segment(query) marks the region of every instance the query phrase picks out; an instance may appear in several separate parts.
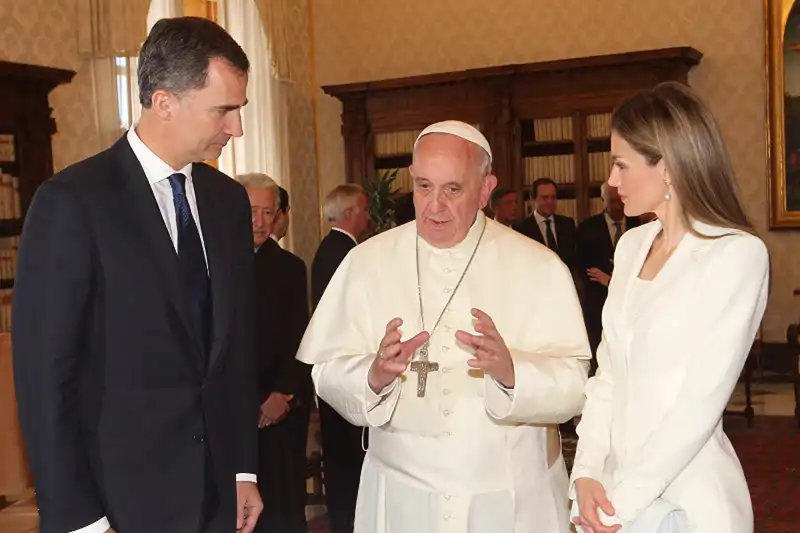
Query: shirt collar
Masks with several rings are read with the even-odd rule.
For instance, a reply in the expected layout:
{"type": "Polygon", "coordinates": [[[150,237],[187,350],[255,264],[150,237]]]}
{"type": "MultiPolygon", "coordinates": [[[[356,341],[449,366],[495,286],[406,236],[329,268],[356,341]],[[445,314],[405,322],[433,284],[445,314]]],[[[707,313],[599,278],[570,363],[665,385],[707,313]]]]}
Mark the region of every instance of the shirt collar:
{"type": "Polygon", "coordinates": [[[624,217],[618,221],[613,220],[608,213],[604,211],[604,215],[606,222],[609,227],[614,227],[615,223],[619,222],[622,229],[623,228],[624,230],[625,224],[625,219],[624,217]]]}
{"type": "Polygon", "coordinates": [[[149,183],[152,185],[165,179],[177,172],[185,174],[187,181],[191,181],[192,165],[191,163],[184,167],[180,171],[176,171],[161,159],[149,148],[144,143],[135,131],[135,127],[131,127],[128,131],[127,135],[127,139],[135,155],[142,166],[149,183]]]}
{"type": "Polygon", "coordinates": [[[479,240],[487,223],[485,214],[480,209],[466,237],[460,242],[449,248],[437,248],[427,243],[423,238],[419,241],[424,244],[426,248],[432,252],[439,254],[443,254],[451,256],[468,256],[472,255],[473,251],[479,240]]]}
{"type": "Polygon", "coordinates": [[[332,227],[332,230],[337,231],[346,235],[357,245],[358,243],[357,239],[350,233],[347,231],[343,229],[336,227],[332,227]]]}
{"type": "Polygon", "coordinates": [[[554,221],[554,217],[552,215],[549,217],[545,217],[541,215],[538,211],[534,211],[534,216],[537,223],[537,224],[541,224],[545,222],[543,221],[549,220],[554,221]]]}

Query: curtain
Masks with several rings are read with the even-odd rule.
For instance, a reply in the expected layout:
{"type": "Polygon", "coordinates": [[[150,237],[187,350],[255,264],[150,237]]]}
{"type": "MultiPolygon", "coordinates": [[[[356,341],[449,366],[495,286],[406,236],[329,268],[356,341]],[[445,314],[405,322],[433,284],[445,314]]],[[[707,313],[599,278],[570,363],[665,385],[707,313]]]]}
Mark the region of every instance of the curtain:
{"type": "Polygon", "coordinates": [[[288,5],[287,0],[254,0],[257,6],[271,49],[270,63],[273,71],[273,75],[282,80],[289,81],[293,79],[289,54],[289,37],[287,31],[288,5]]]}
{"type": "Polygon", "coordinates": [[[274,74],[270,55],[272,51],[254,0],[220,0],[218,10],[219,22],[243,48],[249,58],[251,66],[247,91],[248,103],[241,111],[244,135],[240,138],[231,140],[223,151],[219,161],[220,170],[233,177],[239,174],[253,172],[265,173],[289,190],[290,175],[288,165],[288,130],[285,100],[286,92],[281,82],[274,74]]]}

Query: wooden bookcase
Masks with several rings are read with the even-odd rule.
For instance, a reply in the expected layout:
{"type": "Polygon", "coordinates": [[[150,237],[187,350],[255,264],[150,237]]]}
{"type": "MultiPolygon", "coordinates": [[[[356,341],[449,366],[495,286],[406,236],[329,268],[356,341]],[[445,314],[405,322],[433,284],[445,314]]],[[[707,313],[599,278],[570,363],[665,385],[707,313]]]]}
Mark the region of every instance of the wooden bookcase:
{"type": "Polygon", "coordinates": [[[399,169],[397,185],[400,192],[411,191],[411,182],[407,172],[414,139],[425,126],[438,120],[457,119],[474,124],[486,135],[493,149],[493,167],[501,186],[513,187],[527,204],[531,181],[539,177],[550,177],[559,184],[559,211],[579,221],[603,209],[598,193],[610,170],[610,114],[621,100],[636,91],[667,80],[687,83],[688,71],[700,62],[703,54],[690,47],[673,48],[478,69],[397,79],[326,86],[322,90],[342,101],[342,133],[344,138],[347,181],[363,182],[366,177],[390,169],[399,169]]]}
{"type": "Polygon", "coordinates": [[[10,303],[16,269],[18,238],[22,230],[24,216],[38,186],[53,175],[53,166],[51,138],[56,131],[55,121],[52,117],[48,98],[49,94],[56,86],[70,82],[76,72],[66,70],[0,61],[0,147],[0,331],[8,331],[10,327],[10,303]]]}

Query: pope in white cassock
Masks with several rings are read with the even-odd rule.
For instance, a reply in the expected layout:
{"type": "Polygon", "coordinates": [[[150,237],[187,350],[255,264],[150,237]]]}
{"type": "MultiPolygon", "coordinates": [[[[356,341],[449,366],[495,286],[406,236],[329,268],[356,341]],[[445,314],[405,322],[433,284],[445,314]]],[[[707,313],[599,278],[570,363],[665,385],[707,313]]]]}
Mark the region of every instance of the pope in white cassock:
{"type": "Polygon", "coordinates": [[[355,521],[355,533],[560,533],[569,531],[568,481],[556,426],[581,412],[590,352],[578,298],[569,270],[553,252],[528,238],[484,216],[482,212],[497,181],[491,173],[491,149],[479,130],[460,122],[448,121],[425,128],[415,143],[411,173],[414,185],[415,221],[372,238],[352,250],[335,273],[308,327],[297,358],[312,365],[316,393],[353,424],[370,427],[370,441],[362,472],[355,521]]]}

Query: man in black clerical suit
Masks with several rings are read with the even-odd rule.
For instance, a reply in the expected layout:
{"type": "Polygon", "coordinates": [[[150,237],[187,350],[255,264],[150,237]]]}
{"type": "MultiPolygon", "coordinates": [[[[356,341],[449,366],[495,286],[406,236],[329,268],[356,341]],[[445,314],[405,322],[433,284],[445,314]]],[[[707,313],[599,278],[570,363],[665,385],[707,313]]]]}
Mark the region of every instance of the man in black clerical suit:
{"type": "Polygon", "coordinates": [[[39,187],[28,211],[21,242],[13,315],[14,363],[20,416],[35,483],[41,533],[95,532],[142,533],[229,533],[236,529],[251,532],[262,506],[256,484],[258,411],[255,395],[251,304],[253,255],[249,200],[242,186],[201,161],[216,159],[229,139],[243,135],[239,110],[246,102],[248,59],[240,47],[220,26],[201,18],[174,18],[157,21],[142,48],[138,68],[142,112],[139,124],[107,150],[63,170],[39,187]]]}
{"type": "Polygon", "coordinates": [[[584,317],[591,347],[594,355],[601,339],[602,331],[602,311],[608,292],[608,286],[614,265],[613,261],[616,244],[624,232],[640,224],[638,218],[624,217],[624,206],[616,189],[604,183],[601,190],[604,206],[604,212],[585,219],[577,228],[576,237],[576,270],[581,282],[584,317]]]}
{"type": "Polygon", "coordinates": [[[531,194],[534,201],[535,209],[534,214],[513,226],[516,230],[546,246],[556,253],[568,267],[573,268],[575,241],[575,223],[573,219],[556,213],[558,195],[556,183],[548,178],[541,178],[534,181],[531,187],[531,194]]]}
{"type": "Polygon", "coordinates": [[[279,188],[271,178],[262,174],[246,174],[237,178],[247,191],[250,200],[255,254],[254,318],[256,325],[256,354],[258,369],[258,388],[260,408],[259,435],[259,487],[265,506],[256,528],[256,533],[306,533],[305,507],[306,499],[306,448],[310,410],[314,398],[309,366],[296,360],[295,356],[309,320],[309,309],[306,268],[302,260],[280,246],[271,236],[278,211],[279,188]]]}
{"type": "MultiPolygon", "coordinates": [[[[353,529],[355,506],[364,454],[362,439],[362,428],[351,425],[322,399],[318,401],[321,426],[326,503],[333,533],[351,533],[353,529]]],[[[313,308],[317,306],[327,286],[340,264],[366,230],[369,222],[366,197],[360,186],[353,184],[336,186],[327,197],[322,210],[332,229],[320,244],[312,264],[311,287],[313,308]]]]}

